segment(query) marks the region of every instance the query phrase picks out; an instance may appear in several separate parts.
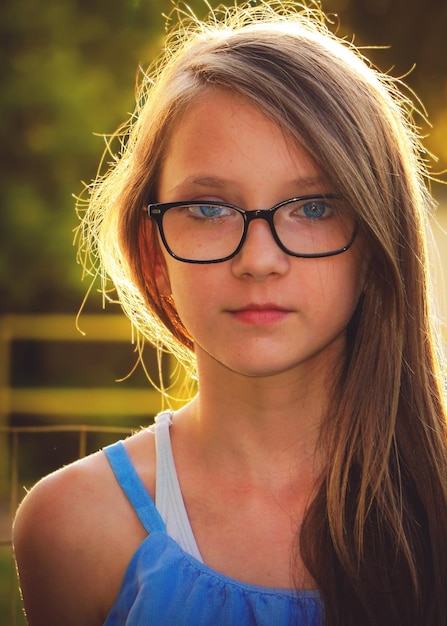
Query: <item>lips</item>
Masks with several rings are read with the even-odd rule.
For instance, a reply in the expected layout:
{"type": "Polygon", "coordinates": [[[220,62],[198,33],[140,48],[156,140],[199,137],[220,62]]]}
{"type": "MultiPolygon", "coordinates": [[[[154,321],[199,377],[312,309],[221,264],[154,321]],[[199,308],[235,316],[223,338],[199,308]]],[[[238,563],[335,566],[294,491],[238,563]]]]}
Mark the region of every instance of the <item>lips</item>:
{"type": "Polygon", "coordinates": [[[283,320],[290,315],[291,311],[271,303],[261,304],[253,303],[232,311],[231,314],[239,321],[247,324],[262,325],[267,325],[277,323],[283,320]]]}

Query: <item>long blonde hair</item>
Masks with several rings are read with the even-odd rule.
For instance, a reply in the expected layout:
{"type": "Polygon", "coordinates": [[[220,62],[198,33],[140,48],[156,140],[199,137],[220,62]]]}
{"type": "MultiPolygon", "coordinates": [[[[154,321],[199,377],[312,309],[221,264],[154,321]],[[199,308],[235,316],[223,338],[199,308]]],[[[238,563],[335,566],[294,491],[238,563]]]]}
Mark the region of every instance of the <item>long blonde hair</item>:
{"type": "Polygon", "coordinates": [[[325,600],[329,625],[381,624],[447,625],[447,606],[443,587],[447,577],[447,461],[446,428],[442,381],[431,314],[427,254],[427,233],[432,201],[427,189],[424,153],[412,118],[413,106],[391,78],[373,69],[352,45],[333,36],[318,5],[297,7],[296,2],[264,3],[225,10],[203,23],[185,19],[169,40],[163,59],[144,80],[137,97],[138,109],[120,133],[123,148],[108,172],[91,187],[89,201],[82,221],[80,255],[89,261],[91,272],[113,282],[123,308],[143,338],[190,364],[193,358],[193,342],[178,316],[172,301],[159,295],[154,274],[154,259],[159,252],[157,234],[142,210],[148,202],[157,201],[157,179],[168,139],[183,113],[205,89],[215,86],[239,94],[250,100],[308,150],[335,188],[345,198],[358,223],[369,260],[364,292],[348,331],[348,351],[345,366],[334,387],[333,400],[320,436],[328,461],[319,492],[310,507],[296,543],[325,600]]]}

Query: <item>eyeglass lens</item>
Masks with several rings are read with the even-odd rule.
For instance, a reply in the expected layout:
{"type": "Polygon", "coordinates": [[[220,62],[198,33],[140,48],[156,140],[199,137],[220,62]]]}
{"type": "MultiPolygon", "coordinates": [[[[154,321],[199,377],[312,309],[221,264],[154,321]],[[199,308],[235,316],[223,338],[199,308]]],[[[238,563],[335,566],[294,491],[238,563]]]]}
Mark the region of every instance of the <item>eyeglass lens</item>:
{"type": "MultiPolygon", "coordinates": [[[[252,211],[244,213],[230,206],[211,203],[201,204],[180,204],[169,209],[163,214],[163,229],[166,242],[173,255],[186,260],[209,261],[223,259],[232,255],[238,248],[251,219],[257,219],[252,211]]],[[[320,197],[287,201],[273,211],[273,219],[266,219],[273,225],[276,236],[283,248],[292,254],[303,255],[323,255],[342,249],[348,245],[353,236],[354,226],[353,220],[343,210],[343,200],[332,197],[320,197]]]]}

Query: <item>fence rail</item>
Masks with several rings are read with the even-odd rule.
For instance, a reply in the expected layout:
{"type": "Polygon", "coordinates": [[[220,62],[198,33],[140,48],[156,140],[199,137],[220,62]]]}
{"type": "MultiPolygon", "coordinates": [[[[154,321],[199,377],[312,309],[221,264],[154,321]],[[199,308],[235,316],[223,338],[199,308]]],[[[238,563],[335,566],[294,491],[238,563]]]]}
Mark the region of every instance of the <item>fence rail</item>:
{"type": "Polygon", "coordinates": [[[0,436],[6,436],[9,440],[9,494],[3,498],[3,505],[1,509],[3,518],[2,525],[2,535],[0,539],[0,565],[0,624],[8,624],[12,626],[25,626],[25,622],[20,597],[13,556],[11,531],[13,519],[23,494],[23,489],[19,477],[20,440],[22,435],[29,434],[36,436],[36,445],[38,445],[38,437],[42,435],[49,435],[69,433],[78,434],[78,442],[77,457],[81,458],[87,454],[87,435],[90,433],[94,434],[111,435],[118,439],[130,434],[130,428],[107,426],[102,427],[87,425],[72,426],[60,424],[58,425],[44,426],[0,427],[0,436]]]}
{"type": "Polygon", "coordinates": [[[13,342],[19,340],[46,342],[74,342],[87,344],[91,342],[103,343],[120,342],[131,342],[132,335],[129,321],[123,315],[83,315],[81,324],[82,334],[76,328],[74,315],[9,315],[0,318],[0,425],[5,424],[11,414],[20,413],[49,416],[56,415],[109,415],[114,416],[122,414],[141,415],[154,414],[160,409],[160,395],[157,390],[147,387],[139,389],[111,388],[78,388],[25,387],[13,388],[10,379],[13,342]]]}
{"type": "MultiPolygon", "coordinates": [[[[114,426],[119,415],[134,418],[144,417],[144,424],[161,409],[160,393],[145,380],[146,386],[133,388],[118,386],[111,380],[111,386],[80,387],[21,386],[15,386],[12,377],[15,342],[37,342],[45,347],[50,342],[77,343],[86,345],[87,354],[92,343],[130,342],[132,338],[130,323],[121,315],[83,315],[81,319],[81,333],[76,327],[74,315],[7,315],[0,318],[0,625],[25,626],[13,558],[11,540],[12,521],[24,492],[23,465],[28,463],[25,455],[31,450],[37,459],[45,437],[56,438],[59,455],[66,456],[61,465],[89,454],[89,437],[94,438],[94,442],[121,438],[131,433],[132,427],[127,425],[114,426]],[[26,416],[26,425],[17,421],[16,416],[26,416]]],[[[31,484],[42,477],[27,467],[25,472],[31,484]]],[[[168,371],[174,367],[175,362],[170,360],[167,365],[168,371]]]]}

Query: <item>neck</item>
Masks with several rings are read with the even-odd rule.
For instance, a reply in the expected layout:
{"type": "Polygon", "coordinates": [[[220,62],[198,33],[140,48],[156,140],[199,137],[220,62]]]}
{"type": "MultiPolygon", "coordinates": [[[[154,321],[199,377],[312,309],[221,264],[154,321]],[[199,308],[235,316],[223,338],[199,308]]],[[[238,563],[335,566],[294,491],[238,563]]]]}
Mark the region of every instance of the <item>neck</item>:
{"type": "Polygon", "coordinates": [[[264,481],[267,473],[271,483],[272,471],[279,480],[282,475],[290,477],[291,469],[299,476],[304,471],[314,475],[321,463],[317,459],[319,431],[328,399],[326,371],[317,372],[310,367],[300,372],[292,371],[269,377],[252,378],[232,372],[218,363],[208,363],[202,369],[199,357],[200,392],[196,399],[179,414],[179,426],[182,421],[195,431],[192,438],[209,462],[237,475],[250,476],[253,481],[264,481]],[[182,420],[182,414],[189,419],[182,420]]]}

